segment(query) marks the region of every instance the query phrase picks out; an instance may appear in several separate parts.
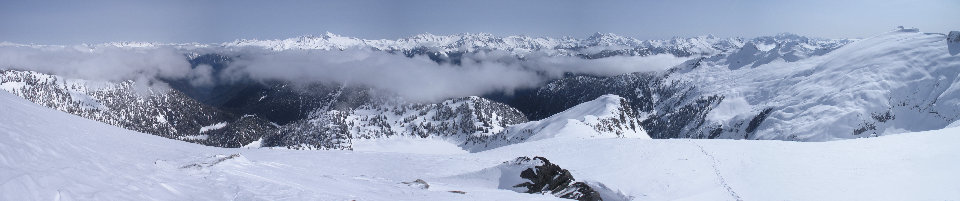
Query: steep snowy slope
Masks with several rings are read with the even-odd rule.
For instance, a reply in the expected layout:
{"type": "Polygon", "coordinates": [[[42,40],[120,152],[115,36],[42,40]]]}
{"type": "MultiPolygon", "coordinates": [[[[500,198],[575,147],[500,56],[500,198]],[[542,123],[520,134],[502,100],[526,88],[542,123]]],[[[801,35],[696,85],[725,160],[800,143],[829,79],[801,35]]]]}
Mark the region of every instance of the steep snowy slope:
{"type": "MultiPolygon", "coordinates": [[[[708,91],[702,91],[693,83],[668,80],[679,67],[667,72],[639,72],[607,77],[584,75],[575,75],[554,81],[534,90],[521,92],[515,97],[504,101],[508,104],[522,111],[532,119],[542,119],[582,103],[593,100],[608,94],[614,94],[626,99],[632,110],[636,111],[636,115],[644,129],[652,138],[714,138],[718,136],[707,135],[709,131],[702,127],[707,115],[717,103],[721,101],[724,97],[709,94],[708,91]]],[[[686,62],[682,67],[689,65],[696,67],[697,62],[686,62]]]]}
{"type": "MultiPolygon", "coordinates": [[[[564,177],[600,190],[599,196],[607,200],[948,200],[960,196],[960,171],[960,149],[953,143],[960,140],[960,128],[956,128],[875,138],[822,142],[748,141],[740,140],[690,140],[586,139],[554,138],[516,144],[478,153],[442,155],[344,151],[303,151],[279,149],[250,149],[206,147],[125,130],[39,106],[4,92],[0,94],[0,153],[0,200],[138,200],[148,199],[171,200],[197,199],[206,200],[559,200],[547,191],[546,195],[518,193],[516,186],[527,182],[544,185],[523,174],[525,167],[546,168],[572,177],[564,177]],[[542,156],[562,169],[549,168],[545,160],[518,163],[518,156],[542,156]]],[[[560,192],[572,192],[582,188],[574,188],[560,192]]]]}
{"type": "Polygon", "coordinates": [[[595,100],[581,104],[542,120],[516,125],[510,127],[510,133],[516,132],[518,133],[524,130],[532,134],[526,139],[531,140],[536,140],[559,137],[589,137],[612,138],[640,138],[649,139],[636,118],[639,115],[629,107],[629,105],[625,99],[615,95],[605,95],[595,100]],[[559,134],[576,134],[576,136],[556,136],[559,134]]]}
{"type": "Polygon", "coordinates": [[[176,90],[164,90],[148,87],[142,82],[130,80],[121,83],[66,78],[32,71],[0,70],[0,90],[6,91],[41,105],[98,121],[136,131],[213,146],[230,147],[240,147],[271,133],[276,132],[277,128],[267,120],[254,116],[239,116],[202,104],[176,90]],[[214,129],[211,125],[224,124],[214,129]]]}
{"type": "Polygon", "coordinates": [[[638,120],[638,114],[625,99],[615,95],[604,95],[594,100],[580,104],[542,120],[527,122],[509,126],[502,132],[487,136],[477,134],[466,143],[474,146],[464,147],[471,151],[487,150],[502,146],[530,141],[558,138],[580,139],[593,138],[629,138],[650,139],[638,120]]]}
{"type": "MultiPolygon", "coordinates": [[[[730,114],[713,114],[732,118],[708,122],[707,127],[715,126],[719,129],[726,129],[719,137],[726,138],[770,139],[817,141],[874,136],[895,133],[939,129],[960,118],[960,57],[950,54],[944,35],[921,33],[913,29],[901,29],[852,43],[824,55],[792,62],[785,58],[761,62],[762,59],[746,59],[753,62],[748,65],[739,61],[745,57],[743,51],[725,56],[721,55],[704,59],[701,67],[685,74],[674,75],[671,79],[692,83],[705,92],[726,97],[719,105],[735,106],[739,112],[730,114]],[[734,123],[748,121],[752,118],[759,118],[762,122],[749,132],[729,132],[734,123]]],[[[770,53],[749,54],[762,56],[770,53]]]]}

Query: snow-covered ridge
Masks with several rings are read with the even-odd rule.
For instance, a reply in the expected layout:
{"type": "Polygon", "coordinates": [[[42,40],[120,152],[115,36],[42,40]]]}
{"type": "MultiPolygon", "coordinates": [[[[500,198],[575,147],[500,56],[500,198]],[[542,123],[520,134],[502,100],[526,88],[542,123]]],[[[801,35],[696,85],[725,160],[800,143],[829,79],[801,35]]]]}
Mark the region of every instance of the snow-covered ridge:
{"type": "Polygon", "coordinates": [[[329,110],[319,109],[306,119],[285,125],[278,136],[267,141],[266,146],[279,146],[298,149],[352,149],[353,140],[362,140],[398,138],[423,138],[446,141],[468,151],[474,152],[486,150],[502,146],[530,141],[557,138],[631,138],[650,139],[640,124],[637,114],[623,98],[613,95],[608,95],[589,102],[578,105],[544,120],[529,122],[523,114],[509,106],[479,97],[467,97],[449,100],[440,103],[428,104],[395,102],[366,104],[354,109],[329,110]]]}
{"type": "Polygon", "coordinates": [[[458,52],[503,51],[520,56],[536,53],[551,55],[588,56],[596,54],[608,54],[616,52],[638,55],[670,53],[678,56],[699,55],[710,55],[724,52],[738,48],[749,42],[771,46],[786,43],[804,44],[807,49],[832,49],[847,43],[852,40],[837,40],[810,38],[791,34],[781,34],[776,36],[760,37],[754,39],[734,38],[720,38],[709,35],[689,38],[676,38],[668,40],[641,40],[609,33],[597,33],[586,38],[580,39],[569,37],[558,38],[519,36],[510,36],[500,37],[485,33],[473,34],[466,33],[453,35],[444,35],[422,34],[395,40],[372,40],[341,36],[329,32],[321,36],[303,36],[287,39],[265,40],[240,40],[220,44],[221,47],[259,47],[275,51],[292,50],[325,50],[370,49],[385,51],[428,51],[446,55],[458,52]]]}
{"type": "Polygon", "coordinates": [[[497,147],[531,141],[561,138],[581,139],[598,138],[626,138],[651,139],[641,125],[638,112],[633,109],[625,99],[615,95],[604,95],[594,100],[580,104],[542,120],[527,122],[509,126],[502,132],[484,136],[476,136],[468,140],[467,144],[474,144],[465,148],[470,151],[480,151],[492,149],[497,147]]]}
{"type": "Polygon", "coordinates": [[[808,54],[822,56],[800,57],[791,57],[797,50],[787,45],[782,45],[765,52],[756,45],[748,45],[731,54],[708,57],[699,62],[701,67],[687,73],[674,75],[670,79],[694,84],[702,91],[732,98],[722,100],[721,105],[742,105],[741,111],[759,115],[740,115],[731,119],[706,123],[707,127],[712,127],[724,138],[771,139],[811,141],[823,141],[875,136],[907,132],[940,129],[960,118],[960,62],[960,58],[950,52],[950,45],[943,34],[921,33],[914,29],[899,29],[851,43],[829,52],[808,54]],[[750,122],[759,123],[749,127],[750,122]],[[740,101],[734,104],[729,101],[740,101]]]}
{"type": "Polygon", "coordinates": [[[592,101],[582,103],[567,110],[544,119],[511,126],[507,135],[511,138],[520,137],[525,134],[522,138],[529,140],[537,140],[560,137],[591,138],[632,138],[651,139],[642,128],[638,119],[639,114],[632,109],[624,98],[614,95],[604,95],[592,101]],[[574,136],[563,136],[570,133],[574,136]]]}
{"type": "MultiPolygon", "coordinates": [[[[368,49],[381,51],[400,52],[407,54],[421,54],[429,52],[446,56],[454,53],[492,51],[502,51],[521,57],[533,54],[548,55],[581,56],[591,58],[610,56],[612,54],[641,56],[653,54],[673,54],[677,56],[704,55],[711,55],[737,49],[749,42],[767,47],[771,47],[786,43],[803,44],[805,48],[813,50],[820,49],[831,49],[853,41],[845,39],[827,39],[811,38],[790,34],[784,34],[750,39],[740,38],[720,38],[709,35],[687,38],[676,38],[665,40],[641,40],[610,33],[596,33],[585,38],[565,37],[558,38],[544,37],[533,37],[521,35],[513,36],[497,36],[486,33],[465,33],[450,35],[421,34],[392,40],[388,39],[371,40],[338,35],[328,32],[320,36],[307,35],[284,39],[239,39],[231,42],[217,43],[170,43],[126,41],[97,44],[83,44],[78,47],[93,48],[107,47],[122,48],[143,48],[172,47],[190,51],[203,48],[224,49],[232,49],[252,47],[276,51],[293,50],[329,50],[368,49]]],[[[0,46],[47,48],[56,45],[21,44],[2,42],[0,46]]]]}

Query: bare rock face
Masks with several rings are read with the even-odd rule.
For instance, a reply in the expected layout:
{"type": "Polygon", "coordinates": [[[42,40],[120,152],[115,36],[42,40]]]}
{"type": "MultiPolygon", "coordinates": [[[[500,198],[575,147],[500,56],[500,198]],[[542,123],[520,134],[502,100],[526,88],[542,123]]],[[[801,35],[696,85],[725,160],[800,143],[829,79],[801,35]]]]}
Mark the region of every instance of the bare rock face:
{"type": "Polygon", "coordinates": [[[960,54],[960,31],[951,31],[947,36],[947,43],[950,54],[956,56],[954,55],[960,54]]]}
{"type": "Polygon", "coordinates": [[[960,43],[960,31],[952,31],[948,33],[947,39],[948,43],[960,43]]]}
{"type": "Polygon", "coordinates": [[[546,194],[548,193],[561,198],[572,199],[583,201],[598,201],[603,200],[598,192],[584,182],[577,182],[569,171],[560,167],[543,157],[537,157],[532,158],[526,157],[519,157],[513,161],[507,162],[510,165],[528,166],[528,168],[522,171],[519,176],[529,181],[512,186],[516,188],[526,189],[524,193],[537,194],[546,194]]]}
{"type": "Polygon", "coordinates": [[[430,186],[427,182],[421,179],[416,179],[415,181],[409,182],[401,182],[411,187],[422,189],[428,189],[430,186]]]}

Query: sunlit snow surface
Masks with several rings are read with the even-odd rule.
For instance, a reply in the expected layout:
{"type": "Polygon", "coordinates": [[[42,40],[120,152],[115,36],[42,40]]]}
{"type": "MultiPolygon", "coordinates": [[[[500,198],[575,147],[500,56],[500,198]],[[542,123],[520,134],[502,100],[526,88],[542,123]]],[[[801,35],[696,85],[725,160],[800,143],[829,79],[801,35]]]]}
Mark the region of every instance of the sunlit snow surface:
{"type": "Polygon", "coordinates": [[[523,194],[500,188],[499,181],[515,181],[513,175],[483,174],[483,171],[520,156],[544,156],[572,173],[578,181],[601,183],[612,190],[636,200],[940,200],[960,197],[960,159],[960,128],[887,136],[875,138],[813,143],[769,141],[705,140],[675,140],[552,138],[512,145],[477,153],[452,152],[440,141],[398,139],[407,147],[389,146],[388,138],[362,151],[302,151],[279,149],[234,149],[207,147],[125,130],[39,106],[5,92],[0,92],[0,185],[0,200],[353,200],[556,200],[550,195],[523,194]],[[402,183],[423,178],[431,187],[423,190],[402,183]],[[415,153],[431,149],[441,150],[439,154],[415,153]],[[467,192],[463,194],[447,192],[453,190],[467,192]]]}
{"type": "Polygon", "coordinates": [[[768,61],[756,57],[771,53],[744,54],[743,52],[755,52],[748,46],[736,53],[705,58],[702,63],[702,67],[671,77],[671,79],[694,83],[700,90],[728,97],[707,118],[729,127],[729,120],[749,119],[766,108],[771,108],[772,112],[749,138],[807,141],[824,141],[877,136],[907,132],[939,129],[960,118],[960,56],[952,55],[948,50],[949,45],[943,34],[922,33],[912,29],[902,29],[889,32],[848,44],[827,54],[790,62],[778,57],[768,61]],[[741,115],[745,110],[752,115],[741,115]],[[755,63],[745,63],[735,64],[740,61],[755,63]]]}

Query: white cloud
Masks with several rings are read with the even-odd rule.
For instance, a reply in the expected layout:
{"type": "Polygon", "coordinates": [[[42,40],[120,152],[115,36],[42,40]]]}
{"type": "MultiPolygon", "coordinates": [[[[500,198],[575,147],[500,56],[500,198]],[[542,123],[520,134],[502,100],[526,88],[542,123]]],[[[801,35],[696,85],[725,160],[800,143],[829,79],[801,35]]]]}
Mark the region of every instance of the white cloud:
{"type": "Polygon", "coordinates": [[[638,56],[615,56],[596,59],[584,59],[572,57],[543,57],[531,59],[526,65],[538,70],[546,72],[553,76],[559,76],[566,72],[581,73],[605,76],[611,76],[634,72],[648,72],[665,70],[680,64],[688,59],[667,54],[654,55],[642,57],[638,56]]]}
{"type": "Polygon", "coordinates": [[[518,65],[493,62],[464,61],[462,65],[439,64],[423,57],[410,58],[400,55],[368,50],[349,50],[347,51],[289,51],[261,54],[252,54],[235,60],[224,74],[230,78],[249,77],[260,80],[269,80],[273,79],[310,82],[319,81],[344,83],[371,87],[391,91],[412,100],[435,100],[444,98],[477,95],[498,91],[510,91],[518,88],[535,86],[544,80],[535,72],[526,70],[518,65]]]}
{"type": "MultiPolygon", "coordinates": [[[[71,46],[67,47],[55,46],[36,48],[32,47],[0,46],[0,68],[9,69],[29,70],[59,75],[71,78],[117,81],[130,80],[138,80],[153,87],[156,82],[154,78],[181,78],[191,73],[191,68],[185,57],[172,48],[130,49],[125,49],[113,47],[103,47],[91,48],[84,46],[71,46]]],[[[161,87],[166,85],[155,85],[161,87]]]]}
{"type": "Polygon", "coordinates": [[[210,86],[214,85],[213,71],[213,67],[207,64],[200,64],[195,67],[187,76],[190,84],[194,86],[210,86]]]}
{"type": "Polygon", "coordinates": [[[519,59],[509,53],[495,51],[464,54],[461,65],[440,64],[420,56],[411,58],[396,54],[370,50],[327,51],[323,50],[292,50],[277,52],[259,49],[219,50],[224,54],[239,55],[225,70],[215,75],[212,66],[202,65],[192,68],[181,50],[170,48],[130,48],[74,46],[70,47],[42,47],[0,46],[0,68],[31,70],[74,78],[116,81],[131,80],[150,86],[165,86],[155,78],[176,79],[187,79],[193,86],[211,86],[217,80],[236,80],[240,78],[252,78],[256,80],[283,80],[301,83],[328,82],[345,83],[349,85],[369,87],[397,94],[414,101],[434,101],[449,98],[500,92],[510,93],[517,89],[535,87],[551,79],[558,78],[566,72],[591,74],[604,76],[643,71],[657,71],[666,69],[681,63],[686,58],[678,58],[671,55],[659,55],[643,57],[620,56],[589,60],[573,57],[555,57],[532,54],[524,59],[519,59]]]}

